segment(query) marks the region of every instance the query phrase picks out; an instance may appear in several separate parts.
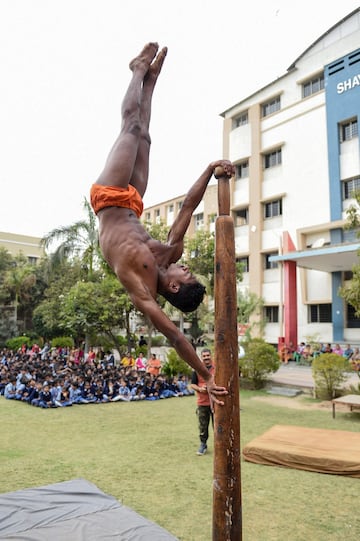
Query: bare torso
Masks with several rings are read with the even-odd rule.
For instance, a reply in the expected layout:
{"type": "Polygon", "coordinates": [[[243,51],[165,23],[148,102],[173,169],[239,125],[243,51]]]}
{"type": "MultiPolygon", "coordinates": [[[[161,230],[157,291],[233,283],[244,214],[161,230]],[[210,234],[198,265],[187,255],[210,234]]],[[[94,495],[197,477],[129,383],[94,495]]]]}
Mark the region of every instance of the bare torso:
{"type": "Polygon", "coordinates": [[[128,208],[118,207],[108,207],[98,212],[99,224],[99,239],[102,252],[105,258],[133,299],[133,294],[139,295],[142,289],[145,296],[149,294],[155,299],[157,295],[159,273],[162,269],[166,269],[170,263],[176,262],[180,256],[175,246],[164,244],[152,238],[146,231],[134,212],[128,208]]]}

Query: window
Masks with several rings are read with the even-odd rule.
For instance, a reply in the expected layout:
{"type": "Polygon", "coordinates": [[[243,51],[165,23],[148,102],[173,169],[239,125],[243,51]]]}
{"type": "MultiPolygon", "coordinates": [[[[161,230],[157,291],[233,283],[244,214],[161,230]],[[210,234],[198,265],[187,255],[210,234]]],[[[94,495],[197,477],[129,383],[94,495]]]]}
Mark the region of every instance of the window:
{"type": "Polygon", "coordinates": [[[172,224],[174,220],[174,206],[175,205],[171,204],[167,206],[167,224],[168,226],[172,225],[172,224]]]}
{"type": "Polygon", "coordinates": [[[240,226],[248,224],[249,218],[249,211],[247,206],[246,208],[240,209],[233,211],[233,217],[235,225],[236,226],[240,226]]]}
{"type": "Polygon", "coordinates": [[[179,201],[178,203],[177,201],[177,207],[178,211],[180,211],[182,207],[183,203],[183,201],[179,201]]]}
{"type": "Polygon", "coordinates": [[[279,321],[279,307],[277,306],[265,306],[264,309],[264,316],[265,320],[269,323],[278,323],[279,321]]]}
{"type": "Polygon", "coordinates": [[[278,268],[278,262],[272,261],[270,261],[270,257],[278,255],[278,252],[272,252],[263,255],[264,261],[264,269],[266,270],[270,269],[274,269],[278,268]]]}
{"type": "Polygon", "coordinates": [[[151,214],[150,212],[146,212],[145,215],[145,221],[150,222],[151,218],[151,214]]]}
{"type": "Polygon", "coordinates": [[[352,139],[356,137],[358,137],[358,123],[357,118],[356,118],[341,124],[340,125],[340,141],[341,143],[352,139]]]}
{"type": "Polygon", "coordinates": [[[346,180],[342,182],[342,194],[343,200],[348,199],[354,198],[354,192],[356,192],[360,190],[360,176],[358,176],[351,179],[346,180]]]}
{"type": "Polygon", "coordinates": [[[275,112],[280,110],[280,96],[278,96],[262,105],[262,117],[265,117],[275,112]]]}
{"type": "Polygon", "coordinates": [[[199,213],[194,216],[195,224],[195,231],[200,230],[204,228],[204,215],[203,213],[199,213]]]}
{"type": "Polygon", "coordinates": [[[280,199],[268,202],[264,204],[264,219],[271,218],[282,215],[282,200],[280,199]]]}
{"type": "Polygon", "coordinates": [[[248,112],[246,111],[237,116],[233,119],[233,129],[248,124],[248,112]]]}
{"type": "Polygon", "coordinates": [[[38,257],[34,256],[28,256],[28,263],[31,265],[36,265],[38,260],[38,257]]]}
{"type": "Polygon", "coordinates": [[[322,74],[306,82],[302,85],[302,97],[305,98],[320,91],[324,89],[324,74],[322,74]]]}
{"type": "Polygon", "coordinates": [[[308,323],[332,323],[331,304],[315,304],[313,305],[309,305],[308,310],[308,323]]]}
{"type": "Polygon", "coordinates": [[[249,258],[248,256],[246,257],[237,257],[236,259],[236,263],[240,263],[242,267],[242,271],[245,272],[249,272],[249,258]]]}
{"type": "Polygon", "coordinates": [[[359,318],[355,315],[355,311],[354,307],[348,304],[347,305],[347,327],[350,328],[360,328],[360,318],[359,318]]]}
{"type": "Polygon", "coordinates": [[[249,177],[249,164],[248,160],[236,165],[236,179],[239,179],[249,177]]]}
{"type": "Polygon", "coordinates": [[[270,168],[281,164],[282,162],[282,152],[281,148],[274,151],[264,154],[263,159],[263,163],[264,169],[270,168]]]}
{"type": "Polygon", "coordinates": [[[155,223],[158,224],[160,223],[160,209],[156,209],[155,212],[155,223]]]}

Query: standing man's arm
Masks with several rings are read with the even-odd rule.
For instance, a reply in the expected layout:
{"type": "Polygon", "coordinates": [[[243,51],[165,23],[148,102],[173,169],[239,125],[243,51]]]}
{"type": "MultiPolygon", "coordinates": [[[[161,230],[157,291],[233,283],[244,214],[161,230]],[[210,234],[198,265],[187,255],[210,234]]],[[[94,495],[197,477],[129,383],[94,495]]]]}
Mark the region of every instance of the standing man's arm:
{"type": "Polygon", "coordinates": [[[199,178],[190,189],[187,194],[180,211],[171,228],[168,235],[168,243],[171,245],[175,245],[179,244],[179,249],[178,258],[181,257],[183,245],[183,239],[188,227],[194,211],[201,201],[205,192],[207,186],[217,166],[222,166],[229,179],[234,173],[234,166],[229,160],[219,160],[209,164],[208,166],[199,178]]]}
{"type": "Polygon", "coordinates": [[[198,384],[198,377],[196,372],[193,372],[190,386],[193,390],[199,393],[206,393],[207,391],[207,390],[206,386],[200,387],[198,384]]]}

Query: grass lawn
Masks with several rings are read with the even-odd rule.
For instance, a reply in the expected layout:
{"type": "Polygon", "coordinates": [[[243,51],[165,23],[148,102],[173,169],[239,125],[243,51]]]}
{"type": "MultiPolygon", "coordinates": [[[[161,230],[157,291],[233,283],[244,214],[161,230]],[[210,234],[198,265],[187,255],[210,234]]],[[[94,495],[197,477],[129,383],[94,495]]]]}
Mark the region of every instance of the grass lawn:
{"type": "MultiPolygon", "coordinates": [[[[213,456],[211,439],[208,455],[197,457],[198,438],[195,397],[190,397],[153,402],[125,403],[74,406],[70,408],[44,410],[1,398],[0,403],[1,441],[0,450],[0,493],[82,477],[95,484],[104,492],[112,495],[127,506],[162,526],[182,541],[211,541],[213,456]]],[[[242,461],[243,539],[247,541],[358,541],[360,534],[360,518],[359,509],[360,479],[312,473],[277,467],[261,466],[242,461]]],[[[288,424],[311,427],[355,431],[360,431],[360,413],[338,412],[334,421],[330,411],[286,408],[252,399],[259,393],[241,391],[241,442],[242,446],[275,424],[288,424]]]]}

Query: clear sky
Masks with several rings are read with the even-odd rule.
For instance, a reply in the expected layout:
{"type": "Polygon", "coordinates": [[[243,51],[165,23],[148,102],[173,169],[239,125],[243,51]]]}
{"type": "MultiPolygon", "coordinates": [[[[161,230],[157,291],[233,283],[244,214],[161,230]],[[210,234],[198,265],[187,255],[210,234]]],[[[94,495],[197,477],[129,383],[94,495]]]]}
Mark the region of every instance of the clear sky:
{"type": "Polygon", "coordinates": [[[222,157],[222,119],[220,113],[284,73],[294,60],[322,34],[359,6],[355,1],[328,2],[279,0],[252,0],[247,3],[239,0],[18,0],[0,0],[0,179],[1,193],[0,231],[41,236],[60,225],[69,225],[83,217],[83,201],[100,172],[111,146],[119,131],[121,102],[130,78],[128,64],[147,41],[158,41],[161,46],[168,45],[169,52],[155,92],[151,126],[152,145],[149,184],[144,203],[148,206],[185,193],[209,162],[222,157]]]}

